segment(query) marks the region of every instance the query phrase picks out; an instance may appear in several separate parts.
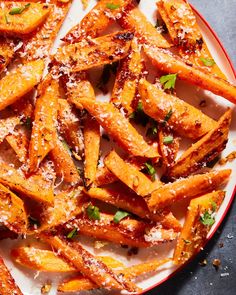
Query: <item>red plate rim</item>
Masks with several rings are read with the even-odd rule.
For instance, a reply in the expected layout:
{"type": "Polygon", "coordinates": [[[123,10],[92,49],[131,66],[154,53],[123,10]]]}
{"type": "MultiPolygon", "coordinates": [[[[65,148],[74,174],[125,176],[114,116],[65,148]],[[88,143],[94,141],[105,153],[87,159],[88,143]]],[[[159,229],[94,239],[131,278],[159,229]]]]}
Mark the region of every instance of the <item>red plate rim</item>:
{"type": "MultiPolygon", "coordinates": [[[[226,58],[227,59],[233,73],[235,80],[236,78],[236,71],[232,62],[225,48],[220,39],[216,33],[208,22],[203,16],[194,6],[190,4],[190,5],[194,12],[204,23],[216,40],[220,46],[226,58]]],[[[234,190],[232,194],[225,210],[220,219],[217,223],[214,230],[207,239],[203,247],[205,247],[207,243],[208,243],[215,233],[223,221],[231,206],[233,201],[236,194],[236,186],[235,184],[234,190]]],[[[195,257],[198,253],[192,257],[188,262],[177,269],[172,273],[160,281],[156,284],[146,289],[142,290],[142,292],[137,294],[143,294],[155,288],[165,282],[169,279],[173,277],[179,272],[186,267],[186,265],[190,263],[195,257]]]]}

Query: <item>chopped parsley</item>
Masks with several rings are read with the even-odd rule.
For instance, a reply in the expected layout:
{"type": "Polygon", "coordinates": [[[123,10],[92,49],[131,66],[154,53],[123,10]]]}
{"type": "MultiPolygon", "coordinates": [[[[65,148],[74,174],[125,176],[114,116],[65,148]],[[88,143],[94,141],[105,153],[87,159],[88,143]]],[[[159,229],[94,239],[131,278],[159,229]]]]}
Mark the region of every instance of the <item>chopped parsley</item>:
{"type": "Polygon", "coordinates": [[[29,8],[30,4],[30,3],[27,4],[21,7],[14,7],[10,10],[9,14],[12,15],[20,14],[28,8],[29,8]]]}
{"type": "Polygon", "coordinates": [[[166,124],[169,120],[171,117],[173,113],[172,109],[170,109],[164,119],[163,123],[166,124]]]}
{"type": "Polygon", "coordinates": [[[89,205],[86,210],[87,214],[89,218],[89,219],[96,220],[100,220],[100,212],[98,207],[91,205],[89,205]]]}
{"type": "Polygon", "coordinates": [[[200,59],[203,63],[205,66],[210,67],[211,67],[216,64],[214,60],[215,59],[204,58],[200,58],[200,59]]]}
{"type": "Polygon", "coordinates": [[[141,124],[142,126],[146,126],[149,120],[149,117],[144,113],[142,103],[143,102],[139,101],[136,109],[129,117],[129,118],[134,120],[137,124],[141,124]]]}
{"type": "Polygon", "coordinates": [[[183,240],[185,244],[190,244],[192,242],[186,239],[182,238],[182,240],[183,240]]]}
{"type": "Polygon", "coordinates": [[[121,220],[130,215],[128,212],[118,210],[114,216],[113,219],[114,223],[119,223],[121,220]]]}
{"type": "Polygon", "coordinates": [[[164,137],[163,142],[165,144],[169,144],[173,143],[174,138],[172,137],[174,136],[169,135],[171,136],[168,136],[164,137]]]}
{"type": "Polygon", "coordinates": [[[154,181],[155,181],[155,177],[156,171],[152,164],[153,163],[147,162],[143,165],[145,165],[145,171],[151,176],[151,180],[154,181]]]}
{"type": "Polygon", "coordinates": [[[164,88],[164,90],[174,89],[175,88],[176,78],[177,78],[177,74],[170,74],[160,77],[160,81],[164,88]]]}
{"type": "Polygon", "coordinates": [[[62,143],[65,149],[70,155],[71,157],[72,154],[70,148],[64,139],[63,141],[62,139],[62,143]]]}
{"type": "Polygon", "coordinates": [[[200,218],[201,223],[204,225],[208,226],[212,226],[215,222],[215,218],[213,217],[212,216],[207,210],[200,218]]]}
{"type": "Polygon", "coordinates": [[[75,228],[67,234],[67,238],[70,239],[72,239],[76,237],[78,232],[77,233],[77,229],[75,228]]]}
{"type": "Polygon", "coordinates": [[[111,10],[114,10],[120,8],[120,5],[118,4],[111,3],[107,3],[106,6],[108,8],[111,10]]]}

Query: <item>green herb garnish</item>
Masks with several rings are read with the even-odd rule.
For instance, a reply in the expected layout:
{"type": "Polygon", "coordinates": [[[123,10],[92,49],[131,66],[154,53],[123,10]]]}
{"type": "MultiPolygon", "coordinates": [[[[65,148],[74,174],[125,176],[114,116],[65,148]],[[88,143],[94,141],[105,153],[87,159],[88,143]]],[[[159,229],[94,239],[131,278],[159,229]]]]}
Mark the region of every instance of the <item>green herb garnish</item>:
{"type": "Polygon", "coordinates": [[[188,240],[187,240],[183,238],[181,239],[183,240],[185,244],[190,244],[192,242],[188,240]]]}
{"type": "Polygon", "coordinates": [[[25,10],[28,8],[29,8],[30,4],[31,3],[26,4],[25,6],[19,7],[14,7],[10,10],[9,14],[12,15],[20,14],[25,10]]]}
{"type": "Polygon", "coordinates": [[[100,220],[100,215],[99,208],[95,206],[91,205],[89,205],[86,210],[87,213],[89,218],[93,220],[100,220]]]}
{"type": "Polygon", "coordinates": [[[118,4],[111,3],[107,3],[106,6],[108,8],[111,10],[114,10],[120,7],[120,5],[118,4]]]}
{"type": "Polygon", "coordinates": [[[201,223],[204,225],[208,226],[212,226],[215,222],[215,218],[213,217],[212,216],[207,210],[200,218],[201,223]]]}
{"type": "Polygon", "coordinates": [[[146,136],[151,138],[156,137],[158,132],[157,123],[155,120],[151,119],[149,120],[150,124],[150,127],[147,129],[146,136]]]}
{"type": "Polygon", "coordinates": [[[62,143],[65,149],[70,155],[71,157],[72,154],[70,148],[64,139],[63,141],[62,139],[62,143]]]}
{"type": "Polygon", "coordinates": [[[121,220],[130,215],[128,212],[118,210],[114,216],[113,219],[114,223],[119,223],[121,220]]]}
{"type": "Polygon", "coordinates": [[[160,77],[160,81],[164,88],[164,90],[170,89],[174,89],[175,87],[176,80],[177,76],[177,74],[171,74],[167,75],[160,77]]]}
{"type": "Polygon", "coordinates": [[[152,181],[155,181],[155,177],[156,171],[152,164],[153,163],[147,162],[143,165],[145,165],[145,169],[147,172],[151,177],[152,181]]]}
{"type": "Polygon", "coordinates": [[[215,64],[216,64],[214,60],[215,59],[204,58],[200,58],[200,59],[203,63],[205,66],[210,67],[211,67],[215,64]]]}
{"type": "Polygon", "coordinates": [[[67,234],[67,238],[70,239],[72,239],[76,237],[77,235],[77,229],[75,228],[67,234]]]}
{"type": "Polygon", "coordinates": [[[172,137],[174,136],[166,136],[165,138],[164,136],[163,143],[165,144],[169,144],[173,143],[174,138],[172,137]]]}

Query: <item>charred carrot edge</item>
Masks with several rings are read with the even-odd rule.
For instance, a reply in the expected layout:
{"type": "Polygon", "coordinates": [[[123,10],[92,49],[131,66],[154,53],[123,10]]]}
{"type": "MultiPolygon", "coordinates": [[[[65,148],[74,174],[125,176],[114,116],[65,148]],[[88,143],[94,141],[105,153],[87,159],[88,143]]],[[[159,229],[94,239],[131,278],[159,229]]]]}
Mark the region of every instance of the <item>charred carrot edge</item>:
{"type": "Polygon", "coordinates": [[[160,122],[164,122],[167,115],[171,112],[170,118],[165,123],[173,128],[177,132],[184,137],[188,137],[194,139],[198,138],[202,136],[211,130],[216,127],[217,122],[212,119],[201,112],[201,111],[189,104],[175,96],[167,94],[163,91],[159,89],[154,85],[143,79],[139,83],[139,89],[142,101],[143,108],[145,113],[154,119],[160,122]]]}
{"type": "Polygon", "coordinates": [[[133,33],[129,31],[120,31],[115,33],[87,41],[86,44],[83,42],[67,45],[58,49],[57,53],[54,56],[54,63],[63,64],[68,66],[71,68],[71,72],[77,72],[87,70],[99,66],[113,63],[127,56],[133,37],[133,33]]]}
{"type": "Polygon", "coordinates": [[[59,85],[57,81],[53,80],[49,74],[43,81],[40,85],[39,92],[39,96],[36,102],[35,107],[34,116],[34,120],[30,142],[29,149],[29,166],[30,172],[35,172],[39,166],[42,161],[51,150],[55,147],[57,135],[56,126],[58,104],[58,100],[60,97],[59,89],[59,85]]]}
{"type": "Polygon", "coordinates": [[[203,69],[195,66],[191,66],[186,64],[182,59],[177,56],[153,46],[144,46],[144,50],[147,55],[155,66],[162,71],[172,74],[176,74],[179,79],[183,80],[199,87],[210,91],[217,95],[221,96],[225,98],[235,104],[236,102],[236,87],[227,81],[209,73],[203,69]]]}
{"type": "Polygon", "coordinates": [[[1,219],[3,224],[12,231],[18,233],[26,233],[28,219],[27,221],[26,211],[25,210],[23,201],[12,192],[0,183],[0,207],[2,219],[1,219]]]}
{"type": "Polygon", "coordinates": [[[90,37],[95,38],[105,30],[114,19],[118,17],[123,10],[133,1],[129,0],[128,1],[124,0],[114,0],[112,3],[118,8],[114,9],[109,9],[110,0],[101,0],[89,11],[79,24],[74,26],[66,35],[62,40],[68,43],[76,43],[80,41],[84,38],[90,37]]]}
{"type": "Polygon", "coordinates": [[[100,260],[99,260],[94,256],[86,250],[77,242],[73,241],[69,241],[62,237],[54,236],[47,232],[40,234],[40,238],[51,245],[51,246],[57,254],[67,261],[73,266],[80,271],[93,282],[99,286],[105,288],[112,289],[125,290],[133,292],[137,291],[137,287],[132,283],[128,280],[122,280],[118,278],[110,268],[100,260]]]}
{"type": "Polygon", "coordinates": [[[3,294],[9,295],[12,294],[19,295],[23,295],[19,288],[16,284],[14,280],[4,263],[3,259],[0,256],[0,293],[3,294]]]}
{"type": "Polygon", "coordinates": [[[181,179],[173,183],[167,184],[163,186],[159,189],[153,192],[149,200],[147,200],[149,209],[154,212],[172,204],[177,201],[182,200],[186,198],[196,197],[200,195],[216,189],[227,182],[231,173],[231,169],[225,169],[227,170],[213,171],[208,173],[202,174],[197,174],[189,177],[185,179],[181,179]]]}
{"type": "Polygon", "coordinates": [[[141,196],[145,196],[149,194],[156,189],[160,187],[162,183],[161,182],[157,180],[153,182],[144,174],[141,172],[136,168],[126,163],[115,151],[111,151],[106,157],[104,160],[104,162],[107,168],[118,178],[125,184],[139,195],[141,196]]]}
{"type": "Polygon", "coordinates": [[[221,191],[216,191],[192,200],[188,208],[187,214],[184,225],[178,240],[175,250],[173,260],[175,264],[183,264],[188,260],[195,254],[200,251],[202,245],[204,245],[207,235],[215,221],[215,215],[221,205],[223,201],[225,196],[225,192],[221,191]],[[208,220],[204,220],[207,215],[208,220]]]}
{"type": "Polygon", "coordinates": [[[176,157],[179,150],[180,139],[173,131],[168,128],[164,127],[160,124],[158,127],[158,145],[160,153],[162,160],[163,167],[165,170],[169,167],[173,165],[176,157]],[[170,138],[171,142],[167,144],[165,144],[165,140],[166,138],[170,138]]]}
{"type": "Polygon", "coordinates": [[[84,98],[80,98],[78,101],[74,101],[75,105],[79,107],[82,105],[99,123],[107,132],[111,137],[116,140],[119,145],[125,150],[135,156],[138,156],[150,158],[158,158],[158,152],[151,146],[146,143],[143,138],[129,122],[128,119],[124,118],[120,112],[110,103],[94,102],[93,100],[84,98]]]}
{"type": "Polygon", "coordinates": [[[136,7],[130,9],[123,13],[122,17],[118,20],[119,24],[125,29],[129,29],[135,31],[135,34],[141,44],[151,44],[158,47],[163,48],[169,48],[172,46],[171,45],[157,30],[147,19],[143,13],[136,7]]]}
{"type": "Polygon", "coordinates": [[[191,146],[190,148],[185,151],[182,155],[169,170],[166,174],[169,179],[175,179],[181,177],[185,177],[189,175],[197,170],[205,164],[211,161],[219,155],[219,154],[225,147],[227,143],[230,123],[231,121],[232,111],[230,108],[220,119],[217,124],[215,128],[208,133],[202,138],[191,146]]]}
{"type": "Polygon", "coordinates": [[[190,6],[186,1],[180,0],[177,1],[169,0],[158,1],[157,4],[158,10],[168,29],[172,42],[178,45],[179,53],[183,58],[197,66],[203,67],[211,73],[216,75],[224,79],[227,79],[220,69],[214,61],[205,41],[204,40],[199,27],[197,23],[196,18],[190,6]],[[204,65],[202,59],[212,60],[214,64],[208,67],[204,65]],[[189,33],[182,33],[186,29],[189,33]]]}

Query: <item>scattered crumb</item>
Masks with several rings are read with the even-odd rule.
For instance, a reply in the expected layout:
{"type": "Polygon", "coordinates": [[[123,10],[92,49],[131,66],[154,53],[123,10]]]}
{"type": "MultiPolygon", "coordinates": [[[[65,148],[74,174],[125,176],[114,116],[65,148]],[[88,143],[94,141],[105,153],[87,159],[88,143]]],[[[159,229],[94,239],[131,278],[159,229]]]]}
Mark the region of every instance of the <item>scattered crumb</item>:
{"type": "Polygon", "coordinates": [[[220,259],[214,259],[212,263],[212,265],[216,268],[214,269],[218,270],[220,265],[221,265],[221,263],[220,259]]]}
{"type": "Polygon", "coordinates": [[[199,262],[200,267],[201,266],[203,266],[203,267],[207,265],[208,263],[206,259],[205,259],[199,262]]]}
{"type": "Polygon", "coordinates": [[[48,294],[50,292],[52,285],[53,284],[49,281],[47,281],[41,288],[41,294],[48,294]]]}
{"type": "Polygon", "coordinates": [[[223,277],[229,276],[229,275],[228,271],[227,273],[221,273],[220,276],[223,277]]]}

